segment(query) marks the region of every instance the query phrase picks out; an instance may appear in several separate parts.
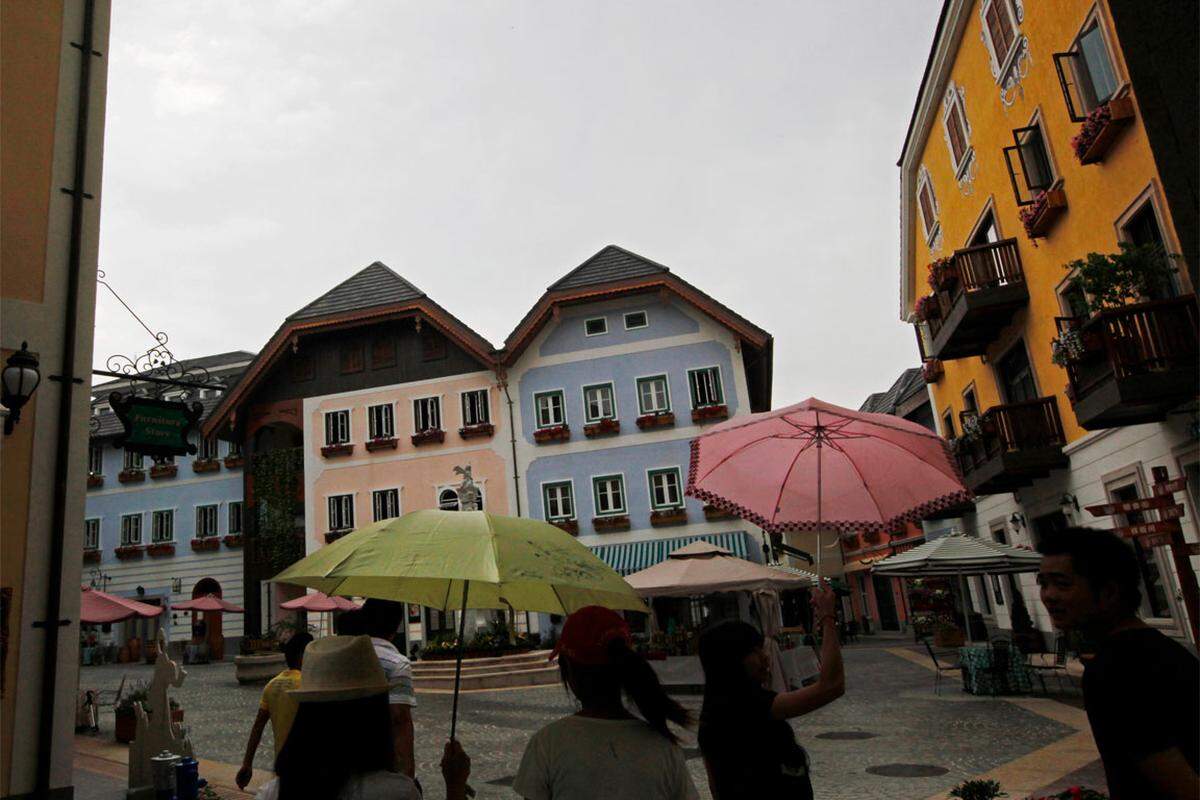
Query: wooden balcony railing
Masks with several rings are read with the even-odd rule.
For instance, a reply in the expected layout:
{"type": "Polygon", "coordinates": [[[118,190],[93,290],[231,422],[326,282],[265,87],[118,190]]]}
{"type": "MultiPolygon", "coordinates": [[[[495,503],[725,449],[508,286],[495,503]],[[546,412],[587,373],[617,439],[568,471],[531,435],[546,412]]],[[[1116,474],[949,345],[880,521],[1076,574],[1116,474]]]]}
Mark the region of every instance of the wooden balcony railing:
{"type": "Polygon", "coordinates": [[[928,321],[931,350],[927,355],[934,358],[951,358],[982,354],[996,332],[1007,324],[1016,308],[1028,301],[1024,275],[1016,239],[1010,239],[964,248],[953,253],[953,278],[943,290],[935,293],[939,313],[928,321]]]}
{"type": "MultiPolygon", "coordinates": [[[[1067,443],[1054,396],[993,407],[978,418],[979,434],[974,440],[964,439],[957,445],[957,453],[963,473],[969,473],[994,460],[1007,454],[1027,453],[1060,448],[1067,443]]],[[[964,412],[961,416],[964,420],[970,416],[970,412],[964,412]]],[[[964,431],[970,426],[966,422],[964,431]]]]}

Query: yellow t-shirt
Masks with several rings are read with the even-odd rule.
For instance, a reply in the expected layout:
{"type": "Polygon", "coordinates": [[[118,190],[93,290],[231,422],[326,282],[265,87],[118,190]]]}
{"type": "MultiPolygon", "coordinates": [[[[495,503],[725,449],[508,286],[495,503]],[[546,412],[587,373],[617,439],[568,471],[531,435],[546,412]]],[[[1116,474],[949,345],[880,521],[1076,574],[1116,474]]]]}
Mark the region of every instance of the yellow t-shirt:
{"type": "Polygon", "coordinates": [[[299,704],[288,692],[301,686],[301,670],[286,669],[269,681],[262,692],[260,708],[268,711],[273,732],[275,756],[277,756],[282,748],[295,718],[299,704]]]}

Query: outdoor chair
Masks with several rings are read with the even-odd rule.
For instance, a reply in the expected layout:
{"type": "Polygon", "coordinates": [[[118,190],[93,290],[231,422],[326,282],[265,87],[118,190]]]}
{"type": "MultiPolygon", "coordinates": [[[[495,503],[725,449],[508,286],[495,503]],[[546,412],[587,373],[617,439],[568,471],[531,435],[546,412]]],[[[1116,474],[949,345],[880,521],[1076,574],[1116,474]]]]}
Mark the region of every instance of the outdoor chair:
{"type": "Polygon", "coordinates": [[[1066,636],[1058,636],[1055,641],[1054,650],[1054,661],[1050,663],[1029,661],[1028,666],[1041,683],[1044,694],[1048,694],[1045,675],[1050,674],[1054,675],[1061,691],[1063,677],[1067,679],[1068,686],[1073,686],[1073,682],[1070,674],[1067,669],[1068,649],[1068,644],[1066,636]]]}
{"type": "Polygon", "coordinates": [[[951,673],[958,672],[961,676],[963,668],[959,662],[955,662],[951,664],[943,664],[938,658],[928,639],[921,639],[929,656],[935,667],[935,695],[940,693],[940,682],[944,673],[951,673]]]}
{"type": "Polygon", "coordinates": [[[1012,646],[1008,639],[998,638],[991,641],[991,663],[988,670],[992,680],[992,695],[1011,693],[1010,672],[1011,668],[1012,646]]]}

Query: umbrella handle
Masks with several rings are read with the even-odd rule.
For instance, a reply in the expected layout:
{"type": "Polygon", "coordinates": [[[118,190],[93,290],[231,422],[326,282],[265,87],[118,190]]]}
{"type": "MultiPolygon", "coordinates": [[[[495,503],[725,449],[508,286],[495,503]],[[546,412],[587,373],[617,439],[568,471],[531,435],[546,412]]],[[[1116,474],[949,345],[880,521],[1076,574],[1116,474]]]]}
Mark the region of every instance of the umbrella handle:
{"type": "Polygon", "coordinates": [[[460,615],[460,619],[456,658],[454,691],[452,709],[452,716],[450,736],[451,741],[455,741],[461,674],[464,646],[465,626],[469,581],[464,579],[463,594],[460,615]]]}

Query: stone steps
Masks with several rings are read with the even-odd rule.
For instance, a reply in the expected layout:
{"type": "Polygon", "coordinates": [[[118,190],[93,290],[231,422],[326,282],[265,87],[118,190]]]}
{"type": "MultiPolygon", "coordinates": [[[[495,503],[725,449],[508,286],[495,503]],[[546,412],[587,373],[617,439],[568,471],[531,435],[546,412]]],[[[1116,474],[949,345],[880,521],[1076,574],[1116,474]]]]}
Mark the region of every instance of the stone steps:
{"type": "MultiPolygon", "coordinates": [[[[513,655],[462,660],[461,690],[480,690],[557,684],[560,680],[557,664],[548,662],[550,651],[543,650],[513,655]]],[[[418,661],[413,663],[414,687],[419,690],[452,691],[454,687],[455,663],[453,659],[418,661]]]]}

